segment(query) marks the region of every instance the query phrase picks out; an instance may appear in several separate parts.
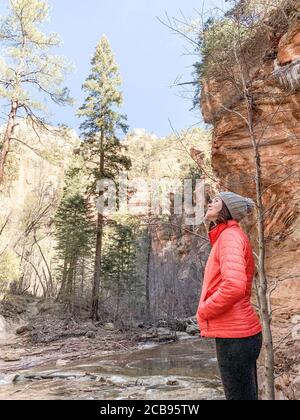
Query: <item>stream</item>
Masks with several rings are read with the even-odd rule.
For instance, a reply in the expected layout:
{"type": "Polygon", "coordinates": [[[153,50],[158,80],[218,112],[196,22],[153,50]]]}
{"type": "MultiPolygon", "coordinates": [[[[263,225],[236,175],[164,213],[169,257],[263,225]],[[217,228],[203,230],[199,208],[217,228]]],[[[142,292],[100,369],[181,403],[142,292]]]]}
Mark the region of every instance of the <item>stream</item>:
{"type": "Polygon", "coordinates": [[[19,372],[19,379],[14,384],[8,375],[0,376],[0,399],[41,400],[133,400],[215,400],[224,398],[220,381],[213,342],[209,340],[203,340],[199,338],[191,338],[168,344],[159,344],[147,343],[139,346],[137,350],[73,362],[64,361],[55,365],[42,365],[28,371],[19,372]],[[30,380],[30,374],[35,376],[35,380],[30,380]]]}

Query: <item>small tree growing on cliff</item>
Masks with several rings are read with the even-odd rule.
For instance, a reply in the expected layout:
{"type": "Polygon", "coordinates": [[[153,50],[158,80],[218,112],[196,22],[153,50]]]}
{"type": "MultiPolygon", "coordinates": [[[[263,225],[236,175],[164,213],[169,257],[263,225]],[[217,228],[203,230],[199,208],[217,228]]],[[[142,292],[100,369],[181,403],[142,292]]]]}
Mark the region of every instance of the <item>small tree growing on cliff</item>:
{"type": "Polygon", "coordinates": [[[12,141],[21,141],[14,137],[17,116],[28,116],[33,125],[44,125],[43,119],[37,114],[45,110],[44,104],[39,100],[43,96],[62,106],[71,102],[67,89],[61,86],[65,75],[71,69],[63,57],[49,54],[50,49],[57,47],[60,43],[56,34],[44,34],[39,27],[48,19],[49,9],[46,0],[9,0],[9,13],[0,19],[0,46],[2,50],[2,57],[0,57],[0,96],[9,107],[8,119],[2,142],[0,153],[0,183],[3,182],[5,168],[12,141]]]}
{"type": "MultiPolygon", "coordinates": [[[[115,179],[122,169],[129,169],[131,161],[122,154],[123,147],[120,142],[118,136],[118,132],[126,133],[127,129],[126,121],[126,117],[117,112],[114,108],[119,108],[122,104],[122,94],[118,89],[121,83],[117,65],[108,40],[104,35],[96,47],[96,51],[92,60],[91,74],[83,85],[83,89],[87,94],[85,101],[77,114],[85,119],[81,126],[82,136],[84,140],[82,148],[83,156],[87,163],[87,169],[91,181],[90,186],[90,192],[96,197],[96,193],[97,182],[104,179],[115,179]]],[[[98,320],[99,295],[100,291],[102,264],[103,232],[105,220],[103,214],[98,213],[97,220],[96,248],[94,278],[93,284],[91,317],[98,320]]],[[[101,196],[103,192],[98,193],[101,196]]]]}
{"type": "MultiPolygon", "coordinates": [[[[298,174],[288,170],[281,179],[273,183],[266,184],[262,158],[262,147],[268,145],[267,135],[282,111],[282,106],[292,91],[285,92],[281,89],[276,89],[272,92],[266,88],[263,97],[259,90],[258,81],[263,79],[264,64],[276,58],[279,40],[286,31],[297,14],[295,2],[289,1],[274,0],[269,2],[263,1],[245,0],[241,1],[229,1],[234,7],[226,12],[216,9],[216,14],[201,25],[200,18],[195,32],[195,22],[189,24],[186,19],[170,21],[166,24],[176,32],[191,40],[196,50],[201,56],[201,61],[196,64],[196,80],[189,83],[203,87],[201,93],[202,99],[217,104],[218,114],[213,115],[213,120],[218,121],[226,115],[231,115],[240,127],[246,127],[248,134],[249,143],[243,150],[252,149],[251,157],[254,169],[254,174],[243,174],[241,181],[247,183],[256,195],[257,214],[258,251],[257,260],[258,282],[258,300],[264,332],[265,377],[266,381],[265,395],[268,400],[275,400],[274,347],[271,327],[272,315],[272,310],[269,298],[269,283],[265,268],[266,256],[266,217],[274,206],[267,207],[265,195],[274,186],[298,174]],[[264,120],[261,118],[262,108],[267,99],[276,104],[275,111],[268,114],[264,120]],[[196,36],[195,40],[186,34],[190,32],[196,36]],[[222,85],[223,98],[219,90],[222,85]]],[[[228,182],[228,189],[232,189],[232,183],[228,182]]],[[[200,90],[196,91],[198,103],[200,90]]],[[[222,187],[227,185],[222,179],[222,187]]],[[[240,150],[241,157],[245,158],[240,150]]]]}

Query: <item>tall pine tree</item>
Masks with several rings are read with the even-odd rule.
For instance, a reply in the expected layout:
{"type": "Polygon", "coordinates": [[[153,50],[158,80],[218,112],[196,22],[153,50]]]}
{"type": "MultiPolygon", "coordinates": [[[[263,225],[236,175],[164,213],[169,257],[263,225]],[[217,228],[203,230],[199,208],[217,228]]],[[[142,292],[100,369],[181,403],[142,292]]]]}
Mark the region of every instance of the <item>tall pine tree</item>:
{"type": "MultiPolygon", "coordinates": [[[[126,158],[122,152],[123,147],[119,139],[119,135],[127,132],[126,117],[116,110],[122,106],[122,94],[119,90],[121,82],[117,65],[108,40],[104,35],[96,47],[96,51],[91,63],[91,72],[83,87],[84,92],[88,95],[78,113],[80,117],[84,117],[84,121],[81,125],[81,130],[83,141],[82,149],[84,158],[87,162],[87,166],[90,177],[90,184],[91,192],[96,196],[96,186],[98,180],[110,178],[115,180],[121,169],[129,169],[130,165],[130,161],[126,158]]],[[[102,214],[98,213],[97,221],[96,247],[92,299],[92,306],[91,315],[92,319],[99,319],[99,297],[101,281],[101,273],[103,240],[104,218],[102,214]]]]}
{"type": "Polygon", "coordinates": [[[0,45],[2,53],[0,59],[0,96],[9,110],[7,120],[7,124],[0,151],[0,185],[3,180],[8,155],[10,151],[12,141],[22,141],[15,138],[16,117],[21,116],[27,116],[33,124],[42,126],[45,122],[38,114],[45,109],[44,101],[39,100],[44,96],[58,104],[63,105],[71,102],[67,89],[61,86],[64,79],[64,75],[69,72],[70,68],[63,57],[49,54],[51,49],[59,46],[60,42],[56,34],[46,34],[41,31],[42,24],[48,19],[49,8],[46,0],[9,0],[9,11],[7,15],[0,18],[0,45]]]}

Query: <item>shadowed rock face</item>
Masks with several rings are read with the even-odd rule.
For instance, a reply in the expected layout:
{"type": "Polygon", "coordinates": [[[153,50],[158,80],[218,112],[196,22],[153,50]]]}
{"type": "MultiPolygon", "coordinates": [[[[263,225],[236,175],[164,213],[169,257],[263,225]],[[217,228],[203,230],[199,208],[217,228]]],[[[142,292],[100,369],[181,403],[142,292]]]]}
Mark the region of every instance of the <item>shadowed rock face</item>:
{"type": "MultiPolygon", "coordinates": [[[[271,284],[278,285],[272,294],[272,305],[276,310],[273,317],[274,324],[275,345],[291,331],[290,335],[283,345],[277,350],[277,364],[282,367],[279,373],[286,372],[277,381],[277,390],[279,398],[292,398],[299,399],[299,349],[299,334],[295,333],[296,316],[300,314],[300,220],[299,211],[300,187],[300,23],[296,22],[279,41],[277,58],[265,60],[260,69],[255,62],[250,70],[256,75],[253,88],[256,107],[255,114],[255,133],[257,138],[261,137],[261,154],[263,174],[263,186],[267,189],[264,195],[265,208],[271,208],[266,217],[267,253],[267,273],[271,284]]],[[[245,122],[234,113],[224,111],[222,104],[245,115],[245,104],[243,99],[235,96],[226,84],[218,85],[215,80],[204,81],[201,102],[203,115],[206,122],[214,125],[212,153],[212,163],[214,171],[220,181],[235,192],[255,198],[254,169],[254,156],[248,131],[245,122]]],[[[255,245],[256,238],[255,219],[246,222],[246,227],[255,245]]]]}

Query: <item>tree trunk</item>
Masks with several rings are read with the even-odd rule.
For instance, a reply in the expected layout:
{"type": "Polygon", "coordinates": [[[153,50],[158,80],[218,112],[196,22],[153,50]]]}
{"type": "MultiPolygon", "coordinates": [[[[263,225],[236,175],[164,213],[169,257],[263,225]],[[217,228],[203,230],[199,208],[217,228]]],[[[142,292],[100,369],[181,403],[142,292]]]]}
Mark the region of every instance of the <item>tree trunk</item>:
{"type": "MultiPolygon", "coordinates": [[[[68,269],[68,259],[65,257],[64,260],[63,277],[62,276],[61,286],[56,300],[59,301],[63,300],[66,292],[66,288],[68,269]]],[[[67,250],[65,250],[65,255],[66,255],[67,250]]]]}
{"type": "Polygon", "coordinates": [[[119,314],[120,299],[121,291],[121,274],[123,277],[123,270],[122,266],[123,254],[122,250],[118,249],[118,267],[117,286],[117,298],[115,311],[114,316],[114,323],[118,320],[119,314]]]}
{"type": "Polygon", "coordinates": [[[259,250],[258,272],[259,274],[259,297],[260,309],[263,327],[264,335],[265,365],[266,397],[267,400],[275,400],[275,391],[274,368],[275,363],[274,358],[274,350],[271,326],[271,314],[267,299],[268,283],[265,268],[265,245],[264,222],[264,212],[262,200],[262,183],[261,166],[259,150],[256,150],[256,160],[257,178],[256,182],[258,202],[258,228],[259,250]]]}
{"type": "Polygon", "coordinates": [[[258,286],[260,311],[263,325],[264,345],[264,351],[265,361],[264,365],[265,371],[265,381],[266,385],[265,392],[265,396],[266,400],[275,400],[275,371],[274,350],[271,326],[271,308],[269,308],[267,295],[268,287],[268,283],[265,268],[265,228],[264,223],[265,219],[264,212],[264,208],[262,198],[263,187],[262,186],[262,178],[261,159],[259,145],[256,140],[253,122],[253,99],[251,95],[246,95],[248,110],[249,130],[254,152],[256,177],[255,178],[257,203],[258,205],[258,224],[257,222],[259,248],[258,261],[259,287],[258,286]]]}
{"type": "MultiPolygon", "coordinates": [[[[49,278],[49,281],[47,281],[47,288],[49,296],[50,297],[52,297],[54,293],[53,292],[54,288],[53,287],[53,280],[51,271],[49,265],[40,245],[37,239],[35,233],[34,236],[34,240],[36,244],[37,245],[43,260],[47,269],[48,274],[49,278]]],[[[45,277],[46,279],[46,276],[45,277]]]]}
{"type": "Polygon", "coordinates": [[[92,296],[92,303],[91,318],[94,320],[99,320],[99,315],[98,311],[99,307],[99,296],[101,280],[102,253],[102,248],[103,226],[103,215],[99,214],[98,213],[97,224],[96,250],[95,261],[95,265],[94,278],[92,296]]]}
{"type": "Polygon", "coordinates": [[[5,165],[7,160],[7,156],[9,152],[10,148],[10,143],[13,136],[15,126],[15,122],[18,106],[18,101],[12,101],[11,105],[11,109],[9,115],[7,127],[4,136],[4,138],[1,151],[0,152],[0,183],[3,183],[5,165]]]}
{"type": "Polygon", "coordinates": [[[77,257],[74,261],[74,266],[72,282],[72,287],[70,296],[71,302],[71,313],[74,314],[75,314],[76,309],[77,305],[77,300],[76,302],[77,297],[76,292],[76,286],[77,270],[78,260],[77,257]]]}
{"type": "Polygon", "coordinates": [[[84,293],[84,288],[85,270],[85,259],[83,256],[82,260],[81,271],[81,287],[80,294],[81,296],[80,303],[79,307],[80,315],[82,314],[83,305],[84,293]]]}
{"type": "Polygon", "coordinates": [[[73,288],[74,272],[76,263],[76,259],[77,258],[73,257],[71,259],[67,277],[67,280],[65,290],[64,302],[67,303],[69,311],[72,313],[72,296],[73,288]]]}
{"type": "Polygon", "coordinates": [[[146,322],[152,323],[151,322],[151,316],[150,297],[150,269],[151,249],[151,237],[150,228],[149,226],[148,233],[148,248],[147,257],[146,276],[146,322]]]}
{"type": "MultiPolygon", "coordinates": [[[[92,295],[92,301],[91,318],[94,320],[99,320],[99,297],[101,281],[102,255],[103,229],[104,220],[103,215],[99,213],[97,219],[96,251],[95,260],[94,277],[92,295]]],[[[105,157],[104,152],[104,132],[102,129],[101,133],[100,142],[100,179],[104,179],[104,161],[105,157]]],[[[100,196],[104,193],[100,192],[100,196]]]]}

